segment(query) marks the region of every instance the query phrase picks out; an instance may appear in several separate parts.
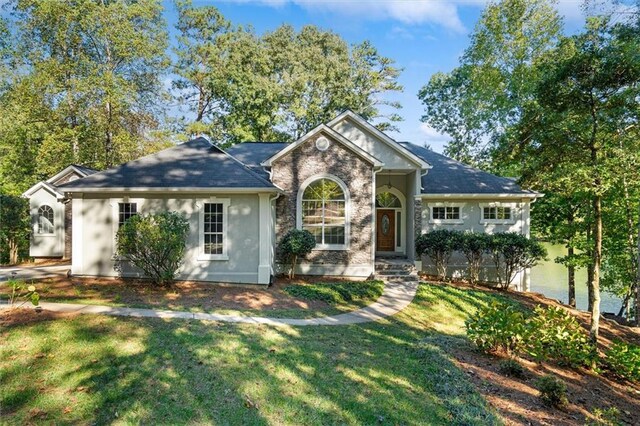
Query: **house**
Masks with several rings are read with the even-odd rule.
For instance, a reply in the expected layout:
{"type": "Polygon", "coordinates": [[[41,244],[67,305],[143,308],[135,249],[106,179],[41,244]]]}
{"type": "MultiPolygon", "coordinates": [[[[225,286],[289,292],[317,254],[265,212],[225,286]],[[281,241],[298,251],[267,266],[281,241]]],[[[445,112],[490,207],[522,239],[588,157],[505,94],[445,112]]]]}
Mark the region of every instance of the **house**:
{"type": "MultiPolygon", "coordinates": [[[[480,171],[413,144],[397,142],[351,111],[346,111],[328,123],[320,125],[293,143],[241,143],[224,150],[204,138],[199,138],[102,172],[89,174],[55,187],[55,198],[72,206],[72,274],[79,276],[116,276],[115,235],[119,227],[132,215],[170,210],[184,213],[190,224],[185,260],[178,274],[178,279],[220,282],[269,284],[273,275],[282,269],[277,254],[277,243],[286,231],[295,227],[310,231],[316,237],[317,247],[298,267],[298,273],[307,274],[367,277],[374,273],[376,258],[390,255],[416,261],[414,243],[416,235],[441,227],[478,232],[511,231],[529,235],[530,205],[540,194],[522,189],[512,180],[480,171]]],[[[52,203],[35,196],[47,188],[44,182],[39,189],[25,193],[31,197],[34,230],[41,228],[40,203],[52,203]]],[[[63,253],[60,247],[52,244],[48,253],[39,242],[32,249],[32,256],[58,256],[63,253]]],[[[138,275],[134,267],[123,267],[120,274],[133,276],[138,275]]],[[[516,285],[527,288],[527,277],[523,275],[516,285]]],[[[63,229],[54,225],[54,234],[63,229]]],[[[54,215],[54,224],[62,217],[54,215]]]]}
{"type": "Polygon", "coordinates": [[[65,198],[64,192],[58,189],[58,186],[90,175],[98,171],[79,165],[71,165],[47,180],[39,182],[26,191],[23,196],[28,197],[33,227],[30,239],[30,256],[39,258],[44,257],[57,257],[65,259],[71,259],[72,244],[72,217],[70,200],[65,198]]]}

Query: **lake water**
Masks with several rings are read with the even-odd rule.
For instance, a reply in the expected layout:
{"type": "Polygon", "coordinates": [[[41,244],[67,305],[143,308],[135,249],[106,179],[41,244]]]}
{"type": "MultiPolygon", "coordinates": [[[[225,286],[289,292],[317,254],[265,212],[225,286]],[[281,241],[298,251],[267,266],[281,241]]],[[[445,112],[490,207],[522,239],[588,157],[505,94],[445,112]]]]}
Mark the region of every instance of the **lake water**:
{"type": "MultiPolygon", "coordinates": [[[[568,287],[567,270],[565,266],[555,263],[554,258],[566,255],[566,249],[560,245],[544,244],[548,252],[548,260],[532,268],[531,273],[531,291],[543,294],[548,297],[560,300],[564,303],[568,303],[568,287]]],[[[587,282],[587,273],[586,269],[576,269],[576,296],[577,308],[583,310],[587,310],[588,305],[587,282]]],[[[617,314],[622,304],[620,299],[605,292],[601,292],[601,312],[612,312],[617,314]]]]}

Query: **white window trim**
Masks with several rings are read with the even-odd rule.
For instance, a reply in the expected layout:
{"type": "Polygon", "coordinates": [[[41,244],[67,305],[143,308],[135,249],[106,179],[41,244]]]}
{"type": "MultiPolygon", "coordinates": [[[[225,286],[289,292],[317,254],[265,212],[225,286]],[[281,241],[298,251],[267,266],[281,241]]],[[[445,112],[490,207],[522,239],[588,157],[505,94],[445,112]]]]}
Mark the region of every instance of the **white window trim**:
{"type": "Polygon", "coordinates": [[[303,193],[310,184],[319,179],[330,179],[337,183],[343,191],[345,195],[345,244],[317,244],[314,249],[320,251],[324,250],[345,251],[349,249],[350,241],[350,212],[351,208],[350,195],[347,185],[342,180],[336,176],[331,174],[317,174],[306,179],[299,188],[297,196],[297,204],[296,225],[297,229],[302,229],[302,201],[303,193]]]}
{"type": "Polygon", "coordinates": [[[38,237],[51,237],[56,235],[56,228],[59,218],[56,210],[50,204],[44,203],[38,206],[36,212],[34,228],[34,234],[38,237]],[[53,222],[51,227],[53,230],[52,232],[42,233],[38,232],[40,228],[40,209],[45,206],[49,207],[53,211],[53,222]]]}
{"type": "Polygon", "coordinates": [[[223,198],[211,197],[209,198],[196,200],[196,206],[198,210],[198,254],[197,261],[224,261],[229,260],[228,251],[229,246],[228,235],[228,222],[230,199],[228,198],[223,198]],[[204,203],[223,204],[223,249],[221,254],[206,254],[204,251],[204,203]]]}
{"type": "Polygon", "coordinates": [[[110,199],[110,204],[112,208],[112,231],[113,249],[112,258],[116,260],[121,259],[116,255],[116,251],[117,245],[116,238],[117,232],[119,228],[119,203],[135,203],[136,205],[137,214],[142,214],[142,210],[141,208],[144,203],[144,199],[138,198],[131,198],[125,197],[118,199],[110,199]]]}
{"type": "Polygon", "coordinates": [[[429,210],[429,224],[450,224],[457,225],[464,224],[465,217],[464,210],[465,203],[438,202],[434,203],[428,203],[427,206],[429,210]],[[433,219],[433,207],[458,207],[460,210],[460,219],[433,219]]]}
{"type": "Polygon", "coordinates": [[[488,203],[479,203],[480,211],[480,224],[497,224],[508,225],[517,223],[515,218],[518,205],[518,203],[496,202],[490,202],[488,203]],[[484,207],[507,207],[511,209],[511,219],[484,219],[484,207]]]}

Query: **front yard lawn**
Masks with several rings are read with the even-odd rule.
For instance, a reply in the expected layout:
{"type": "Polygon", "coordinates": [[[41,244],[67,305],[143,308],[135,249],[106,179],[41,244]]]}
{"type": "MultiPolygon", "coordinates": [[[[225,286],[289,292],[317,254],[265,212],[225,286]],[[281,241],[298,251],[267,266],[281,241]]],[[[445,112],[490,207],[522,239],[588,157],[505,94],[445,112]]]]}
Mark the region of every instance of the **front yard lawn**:
{"type": "Polygon", "coordinates": [[[462,336],[464,319],[496,296],[487,293],[423,284],[414,303],[403,312],[385,321],[360,325],[333,327],[279,327],[152,319],[118,318],[88,315],[7,327],[0,333],[0,381],[3,387],[0,403],[4,421],[11,424],[37,423],[124,424],[189,424],[496,424],[499,419],[447,353],[451,347],[468,345],[462,336]]]}
{"type": "MultiPolygon", "coordinates": [[[[145,281],[91,278],[48,278],[34,282],[43,302],[58,302],[138,308],[144,308],[232,314],[303,318],[327,316],[351,311],[375,302],[382,293],[384,287],[382,281],[318,281],[311,278],[300,278],[292,281],[281,279],[268,288],[263,286],[213,285],[205,283],[179,282],[169,288],[154,286],[145,281]]],[[[0,299],[6,298],[7,287],[0,285],[0,299]]]]}

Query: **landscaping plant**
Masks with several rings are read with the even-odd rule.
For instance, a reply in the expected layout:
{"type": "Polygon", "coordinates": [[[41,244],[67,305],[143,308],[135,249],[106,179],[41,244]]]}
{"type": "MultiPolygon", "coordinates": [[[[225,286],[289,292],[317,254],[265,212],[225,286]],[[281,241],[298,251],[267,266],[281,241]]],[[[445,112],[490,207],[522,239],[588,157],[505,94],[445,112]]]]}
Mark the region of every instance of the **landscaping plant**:
{"type": "Polygon", "coordinates": [[[483,263],[484,254],[488,251],[491,238],[490,234],[470,232],[462,234],[460,238],[460,248],[467,260],[468,279],[472,283],[478,283],[480,271],[483,263]]]}
{"type": "Polygon", "coordinates": [[[541,260],[545,259],[547,255],[546,249],[538,242],[518,233],[510,232],[493,234],[489,241],[489,250],[492,256],[496,270],[499,288],[504,289],[508,289],[511,283],[517,274],[536,265],[541,260]]]}
{"type": "Polygon", "coordinates": [[[25,303],[30,302],[35,306],[39,305],[40,296],[34,285],[27,286],[23,281],[17,280],[9,280],[7,284],[10,290],[8,294],[8,303],[11,308],[18,308],[24,305],[25,303]]]}
{"type": "Polygon", "coordinates": [[[416,240],[416,252],[419,256],[426,255],[434,264],[439,279],[444,280],[446,276],[447,269],[452,253],[461,249],[461,233],[456,231],[443,229],[428,232],[419,236],[416,240]]]}
{"type": "Polygon", "coordinates": [[[122,260],[127,261],[143,271],[145,275],[152,280],[154,284],[167,285],[174,281],[175,275],[183,260],[189,226],[187,219],[175,212],[163,212],[158,214],[142,215],[136,215],[127,220],[117,232],[117,254],[122,260]]]}
{"type": "Polygon", "coordinates": [[[640,346],[635,345],[622,342],[615,342],[610,349],[606,351],[604,363],[611,372],[618,376],[633,382],[640,382],[640,346]]]}
{"type": "Polygon", "coordinates": [[[310,253],[316,245],[316,241],[314,236],[309,231],[296,229],[292,229],[286,233],[280,242],[279,246],[280,252],[283,257],[288,263],[290,267],[288,275],[289,279],[293,279],[295,275],[295,268],[300,257],[303,257],[310,253]]]}
{"type": "Polygon", "coordinates": [[[536,380],[536,385],[540,393],[540,397],[545,404],[557,408],[564,408],[568,403],[566,384],[564,382],[553,375],[546,375],[536,380]]]}
{"type": "Polygon", "coordinates": [[[470,317],[465,323],[467,331],[468,338],[473,342],[482,350],[486,352],[503,352],[507,354],[518,353],[522,349],[527,332],[527,325],[524,313],[512,305],[494,302],[487,307],[480,309],[475,316],[470,317]]]}

